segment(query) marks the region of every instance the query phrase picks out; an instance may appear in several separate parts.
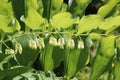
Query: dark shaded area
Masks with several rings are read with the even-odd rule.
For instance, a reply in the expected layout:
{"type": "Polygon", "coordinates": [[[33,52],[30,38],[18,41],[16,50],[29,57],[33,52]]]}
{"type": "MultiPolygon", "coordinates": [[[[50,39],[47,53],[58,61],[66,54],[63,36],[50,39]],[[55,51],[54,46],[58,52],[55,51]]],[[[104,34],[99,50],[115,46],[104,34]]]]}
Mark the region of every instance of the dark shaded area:
{"type": "Polygon", "coordinates": [[[57,76],[63,76],[64,74],[64,65],[63,61],[62,61],[59,67],[57,67],[54,71],[57,76]]]}
{"type": "Polygon", "coordinates": [[[68,0],[64,0],[64,2],[68,4],[68,0]]]}
{"type": "MultiPolygon", "coordinates": [[[[92,0],[91,2],[87,7],[85,13],[85,15],[92,14],[96,14],[98,10],[103,4],[104,3],[100,0],[92,0]]],[[[68,4],[68,1],[70,0],[64,0],[64,2],[68,4]]]]}
{"type": "Polygon", "coordinates": [[[37,70],[43,70],[42,66],[41,66],[39,58],[40,58],[40,53],[37,58],[33,64],[33,68],[37,70]]]}
{"type": "Polygon", "coordinates": [[[87,7],[85,13],[85,15],[92,14],[96,14],[98,10],[103,4],[103,2],[99,0],[92,0],[92,1],[87,7]]]}

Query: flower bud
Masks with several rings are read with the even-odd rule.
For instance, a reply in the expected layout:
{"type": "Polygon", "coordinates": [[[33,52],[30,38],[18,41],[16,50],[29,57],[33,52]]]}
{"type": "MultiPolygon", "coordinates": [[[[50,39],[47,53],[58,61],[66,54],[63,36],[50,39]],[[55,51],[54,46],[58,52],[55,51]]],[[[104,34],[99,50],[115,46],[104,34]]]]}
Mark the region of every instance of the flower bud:
{"type": "Polygon", "coordinates": [[[37,45],[35,41],[34,40],[30,40],[29,43],[30,48],[35,49],[37,49],[37,45]]]}
{"type": "Polygon", "coordinates": [[[15,53],[17,53],[17,52],[21,54],[22,54],[22,48],[21,44],[16,44],[15,47],[15,53]]]}
{"type": "Polygon", "coordinates": [[[78,49],[84,49],[84,42],[80,40],[78,43],[78,49]]]}
{"type": "Polygon", "coordinates": [[[56,38],[52,37],[50,37],[49,42],[49,44],[56,46],[58,45],[57,40],[56,38]]]}
{"type": "Polygon", "coordinates": [[[45,46],[43,38],[39,38],[38,40],[38,44],[40,45],[38,45],[40,49],[44,48],[45,46]]]}
{"type": "Polygon", "coordinates": [[[64,38],[59,38],[58,41],[58,46],[60,46],[60,48],[64,49],[64,47],[65,43],[64,38]]]}
{"type": "Polygon", "coordinates": [[[75,46],[74,40],[72,39],[68,41],[68,47],[70,48],[74,48],[75,46]]]}
{"type": "Polygon", "coordinates": [[[15,54],[14,50],[12,49],[6,49],[5,52],[7,54],[15,54]]]}

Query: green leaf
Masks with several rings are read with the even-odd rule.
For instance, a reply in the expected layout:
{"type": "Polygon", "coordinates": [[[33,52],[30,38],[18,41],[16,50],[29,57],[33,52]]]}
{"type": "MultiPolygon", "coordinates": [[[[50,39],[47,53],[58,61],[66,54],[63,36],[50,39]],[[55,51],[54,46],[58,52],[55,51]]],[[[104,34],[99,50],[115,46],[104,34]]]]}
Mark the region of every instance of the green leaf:
{"type": "Polygon", "coordinates": [[[63,3],[61,9],[60,13],[61,12],[66,12],[68,7],[69,6],[65,3],[63,3]]]}
{"type": "Polygon", "coordinates": [[[120,0],[109,0],[108,3],[107,3],[99,9],[97,14],[102,15],[100,16],[105,17],[109,15],[111,14],[109,13],[113,13],[111,11],[115,8],[120,1],[120,0]]]}
{"type": "Polygon", "coordinates": [[[69,3],[69,8],[70,6],[69,10],[73,15],[74,17],[79,16],[80,18],[83,14],[84,16],[85,10],[87,6],[91,1],[89,0],[71,0],[73,1],[70,0],[69,3]],[[71,2],[72,2],[72,3],[71,4],[71,2]]]}
{"type": "Polygon", "coordinates": [[[120,73],[119,75],[120,69],[120,62],[116,61],[115,66],[113,70],[114,80],[119,80],[120,78],[120,73]]]}
{"type": "MultiPolygon", "coordinates": [[[[77,67],[79,60],[80,62],[79,58],[81,50],[82,49],[78,49],[77,44],[78,46],[78,41],[79,41],[78,37],[74,37],[73,39],[75,43],[73,44],[75,45],[74,48],[69,48],[71,47],[66,46],[65,50],[64,59],[64,63],[66,76],[67,78],[71,78],[74,77],[77,71],[78,65],[77,67]]],[[[68,45],[68,42],[70,39],[69,40],[68,35],[65,35],[66,39],[65,39],[68,45]],[[68,39],[68,40],[67,41],[67,39],[68,39]]]]}
{"type": "Polygon", "coordinates": [[[11,2],[8,3],[8,0],[0,0],[0,15],[8,16],[9,15],[13,15],[12,9],[11,2]]]}
{"type": "Polygon", "coordinates": [[[60,64],[63,58],[64,53],[65,55],[65,50],[60,48],[61,47],[55,47],[53,51],[53,55],[52,55],[54,62],[54,69],[58,67],[60,64]]]}
{"type": "Polygon", "coordinates": [[[43,9],[44,7],[43,16],[45,19],[46,17],[49,22],[50,17],[51,4],[52,3],[51,0],[40,0],[42,1],[43,9]]]}
{"type": "Polygon", "coordinates": [[[63,28],[67,28],[71,26],[76,22],[74,21],[76,20],[72,19],[72,15],[70,13],[66,12],[61,12],[63,13],[59,13],[54,16],[53,17],[51,21],[51,23],[53,27],[58,29],[63,28]]]}
{"type": "Polygon", "coordinates": [[[27,8],[32,8],[36,10],[40,7],[39,6],[37,2],[37,0],[25,0],[25,4],[27,8]]]}
{"type": "Polygon", "coordinates": [[[60,11],[63,4],[63,0],[52,0],[52,1],[51,5],[52,3],[51,8],[51,12],[50,13],[51,17],[56,14],[60,11]]]}
{"type": "MultiPolygon", "coordinates": [[[[28,67],[32,66],[34,62],[37,58],[37,57],[39,54],[39,50],[37,49],[32,49],[30,46],[30,40],[36,41],[34,42],[37,44],[37,37],[35,35],[31,34],[32,35],[28,34],[23,34],[25,35],[22,35],[18,37],[15,38],[15,41],[13,41],[13,45],[17,44],[15,43],[17,40],[17,43],[21,44],[22,48],[22,52],[20,55],[19,52],[16,54],[16,58],[20,65],[28,66],[28,67]]],[[[37,46],[39,45],[35,45],[37,46]]]]}
{"type": "Polygon", "coordinates": [[[117,53],[117,61],[119,61],[120,63],[120,38],[119,36],[116,40],[117,53]]]}
{"type": "Polygon", "coordinates": [[[120,16],[115,16],[117,17],[112,17],[105,19],[105,21],[98,27],[103,30],[108,30],[116,26],[118,26],[115,28],[119,27],[120,23],[120,16]]]}
{"type": "Polygon", "coordinates": [[[20,30],[20,26],[17,20],[15,19],[10,18],[12,17],[0,15],[0,21],[1,19],[0,24],[0,29],[4,31],[5,32],[14,32],[16,30],[20,30]]]}
{"type": "Polygon", "coordinates": [[[97,40],[101,39],[101,35],[97,33],[93,33],[95,32],[91,33],[90,32],[89,37],[93,40],[97,40]]]}
{"type": "Polygon", "coordinates": [[[101,16],[97,15],[91,15],[87,16],[83,16],[80,21],[78,27],[78,34],[80,34],[84,32],[90,31],[97,28],[102,22],[102,20],[103,20],[101,16]]]}
{"type": "Polygon", "coordinates": [[[39,27],[43,24],[44,24],[45,21],[44,18],[43,19],[41,15],[39,15],[39,13],[37,11],[32,8],[30,8],[28,9],[27,18],[26,16],[25,20],[23,20],[27,26],[28,26],[32,29],[34,30],[39,29],[41,28],[39,27]]]}
{"type": "Polygon", "coordinates": [[[3,69],[3,64],[10,62],[9,61],[12,57],[12,55],[6,54],[1,53],[0,56],[0,69],[3,69]]]}
{"type": "Polygon", "coordinates": [[[22,74],[14,77],[13,80],[18,80],[25,79],[29,79],[36,80],[37,75],[35,73],[31,72],[26,72],[22,74]],[[36,77],[35,78],[35,76],[36,76],[36,77]]]}
{"type": "Polygon", "coordinates": [[[65,53],[68,54],[69,54],[68,59],[69,60],[68,64],[65,64],[68,66],[67,69],[68,67],[67,72],[67,77],[71,77],[70,78],[74,76],[76,75],[74,74],[78,71],[77,70],[79,59],[80,54],[81,50],[79,49],[74,49],[69,51],[71,52],[69,53],[65,53]]]}
{"type": "MultiPolygon", "coordinates": [[[[114,47],[115,43],[114,44],[115,40],[115,36],[109,36],[105,37],[102,37],[99,43],[97,51],[97,54],[94,59],[92,65],[92,69],[91,74],[89,80],[97,80],[99,77],[105,70],[109,64],[113,59],[115,55],[115,45],[114,47]]],[[[109,67],[111,67],[110,65],[109,67]]]]}
{"type": "Polygon", "coordinates": [[[84,42],[84,49],[81,49],[80,55],[79,56],[79,60],[77,66],[77,70],[79,70],[83,68],[84,66],[85,68],[85,64],[86,66],[89,62],[89,58],[90,54],[89,53],[91,45],[91,39],[90,41],[89,37],[82,37],[82,39],[84,42]],[[89,45],[88,46],[88,44],[89,44],[89,45]]]}
{"type": "Polygon", "coordinates": [[[11,0],[12,4],[12,9],[15,17],[19,22],[21,26],[21,29],[24,30],[25,26],[25,25],[21,20],[20,22],[20,17],[23,15],[25,15],[25,1],[27,0],[11,0]],[[18,3],[19,3],[19,4],[18,5],[18,3]]]}
{"type": "Polygon", "coordinates": [[[19,67],[18,67],[11,69],[0,71],[0,80],[12,80],[12,78],[21,74],[27,72],[31,70],[30,68],[26,68],[21,66],[19,67]]]}
{"type": "Polygon", "coordinates": [[[63,0],[52,0],[52,4],[53,10],[54,8],[60,10],[61,6],[62,6],[63,0]]]}
{"type": "Polygon", "coordinates": [[[52,71],[54,67],[53,56],[52,58],[54,46],[50,44],[49,43],[49,38],[51,37],[46,37],[45,40],[45,46],[46,46],[44,50],[41,51],[40,57],[40,61],[45,72],[46,71],[52,71]]]}

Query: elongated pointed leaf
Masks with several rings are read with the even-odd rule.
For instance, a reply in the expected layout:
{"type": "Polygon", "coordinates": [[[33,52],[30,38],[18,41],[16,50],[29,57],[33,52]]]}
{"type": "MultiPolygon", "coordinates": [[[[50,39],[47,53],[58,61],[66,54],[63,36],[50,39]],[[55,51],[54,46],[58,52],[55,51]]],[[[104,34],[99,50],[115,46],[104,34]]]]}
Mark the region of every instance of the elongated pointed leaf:
{"type": "Polygon", "coordinates": [[[114,72],[114,80],[119,80],[120,78],[120,73],[119,75],[120,71],[120,62],[117,61],[115,64],[115,66],[113,70],[114,70],[113,74],[114,72]]]}
{"type": "Polygon", "coordinates": [[[10,0],[12,3],[12,9],[15,17],[19,22],[21,26],[21,29],[24,30],[25,29],[25,25],[20,19],[21,16],[24,15],[25,15],[25,1],[27,0],[10,0]],[[18,5],[18,3],[19,3],[19,4],[18,5]]]}
{"type": "Polygon", "coordinates": [[[42,64],[44,71],[52,71],[54,67],[54,63],[52,55],[53,55],[53,51],[54,47],[53,45],[49,44],[49,37],[46,37],[45,40],[45,46],[46,46],[44,50],[42,50],[40,56],[40,60],[42,64]]]}
{"type": "Polygon", "coordinates": [[[51,4],[51,0],[41,0],[43,5],[44,10],[43,12],[43,16],[45,19],[46,17],[49,22],[50,16],[51,4]]]}
{"type": "Polygon", "coordinates": [[[67,12],[62,12],[64,13],[59,13],[54,16],[53,17],[51,21],[51,23],[53,27],[58,29],[63,28],[67,28],[74,24],[74,19],[70,18],[73,16],[71,14],[67,12]]]}
{"type": "Polygon", "coordinates": [[[32,8],[30,8],[29,7],[27,16],[24,21],[26,25],[30,27],[30,28],[34,30],[39,29],[40,29],[40,27],[43,23],[44,25],[44,17],[43,19],[41,15],[39,15],[39,13],[37,11],[32,8]]]}
{"type": "Polygon", "coordinates": [[[84,32],[90,31],[97,28],[102,22],[102,17],[98,15],[91,15],[87,16],[83,16],[79,23],[78,28],[78,34],[80,34],[84,32]]]}
{"type": "Polygon", "coordinates": [[[12,55],[1,53],[0,56],[0,69],[3,69],[3,64],[8,63],[12,57],[12,55]]]}
{"type": "MultiPolygon", "coordinates": [[[[120,16],[115,16],[117,17],[111,17],[105,20],[99,27],[99,28],[104,30],[108,30],[116,26],[118,26],[120,25],[120,16]]],[[[116,27],[116,28],[117,28],[118,27],[116,27]]]]}
{"type": "Polygon", "coordinates": [[[111,12],[117,5],[120,1],[120,0],[109,0],[108,3],[103,6],[99,9],[97,14],[102,15],[100,16],[104,17],[108,16],[111,12]]]}
{"type": "Polygon", "coordinates": [[[5,32],[12,32],[16,30],[20,30],[20,26],[17,20],[13,20],[13,21],[12,23],[12,18],[8,16],[6,16],[0,15],[0,21],[1,19],[0,24],[0,29],[4,31],[5,32]],[[11,25],[10,26],[10,24],[11,24],[11,25]]]}
{"type": "Polygon", "coordinates": [[[92,66],[92,71],[91,72],[90,79],[88,80],[97,80],[99,77],[104,71],[111,61],[111,59],[112,61],[115,54],[115,50],[114,52],[115,47],[114,46],[115,36],[107,36],[109,37],[105,37],[101,39],[98,47],[97,54],[94,59],[92,66]]]}
{"type": "Polygon", "coordinates": [[[24,67],[21,66],[16,68],[6,70],[0,71],[0,76],[1,74],[0,79],[1,80],[12,80],[12,78],[23,73],[30,71],[32,69],[24,67]]]}
{"type": "Polygon", "coordinates": [[[53,51],[53,55],[52,55],[54,62],[54,69],[58,67],[60,64],[63,58],[64,53],[65,55],[65,50],[58,47],[55,47],[53,51]]]}

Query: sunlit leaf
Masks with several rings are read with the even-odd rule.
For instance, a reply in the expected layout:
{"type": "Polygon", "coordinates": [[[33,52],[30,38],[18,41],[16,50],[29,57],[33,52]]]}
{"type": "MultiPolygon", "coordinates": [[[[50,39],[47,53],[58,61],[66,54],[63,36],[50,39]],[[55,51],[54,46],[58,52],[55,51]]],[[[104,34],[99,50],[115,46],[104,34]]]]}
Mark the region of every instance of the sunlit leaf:
{"type": "Polygon", "coordinates": [[[63,0],[52,0],[52,6],[51,4],[52,9],[51,7],[51,14],[50,12],[51,17],[56,14],[60,11],[63,4],[63,0]]]}
{"type": "Polygon", "coordinates": [[[37,2],[37,0],[26,0],[25,3],[25,4],[27,8],[30,7],[31,7],[36,10],[40,7],[39,6],[37,2]]]}
{"type": "Polygon", "coordinates": [[[63,28],[67,28],[74,24],[75,20],[71,18],[72,16],[70,13],[66,12],[61,12],[63,13],[59,13],[54,16],[53,17],[51,21],[51,23],[53,27],[58,29],[63,28]]]}
{"type": "Polygon", "coordinates": [[[100,29],[104,30],[108,30],[115,27],[116,25],[117,27],[116,28],[120,26],[120,16],[115,16],[117,17],[111,17],[106,19],[99,27],[100,29]]]}
{"type": "Polygon", "coordinates": [[[83,16],[80,21],[78,27],[78,34],[85,32],[90,31],[97,28],[102,22],[102,20],[103,20],[101,16],[97,15],[90,15],[88,16],[83,16]]]}
{"type": "Polygon", "coordinates": [[[92,40],[97,40],[101,39],[101,35],[97,33],[90,33],[89,36],[92,40]]]}
{"type": "Polygon", "coordinates": [[[12,32],[16,30],[20,30],[20,26],[17,20],[15,19],[10,18],[12,17],[0,15],[0,21],[1,19],[0,24],[0,29],[4,31],[5,32],[12,32]]]}
{"type": "Polygon", "coordinates": [[[115,7],[116,5],[117,7],[117,5],[120,1],[120,0],[109,0],[108,3],[107,3],[99,9],[97,14],[102,15],[100,16],[104,17],[108,16],[115,7]]]}
{"type": "Polygon", "coordinates": [[[44,25],[44,18],[41,17],[43,16],[39,15],[39,13],[32,8],[29,8],[28,11],[27,16],[24,21],[26,25],[35,30],[36,29],[40,29],[40,27],[43,23],[44,25]]]}
{"type": "Polygon", "coordinates": [[[11,2],[8,3],[8,0],[0,0],[0,14],[3,15],[8,16],[9,15],[13,15],[12,9],[11,2]]]}
{"type": "Polygon", "coordinates": [[[54,7],[56,9],[60,9],[63,2],[63,0],[52,0],[52,5],[54,10],[54,7]]]}

